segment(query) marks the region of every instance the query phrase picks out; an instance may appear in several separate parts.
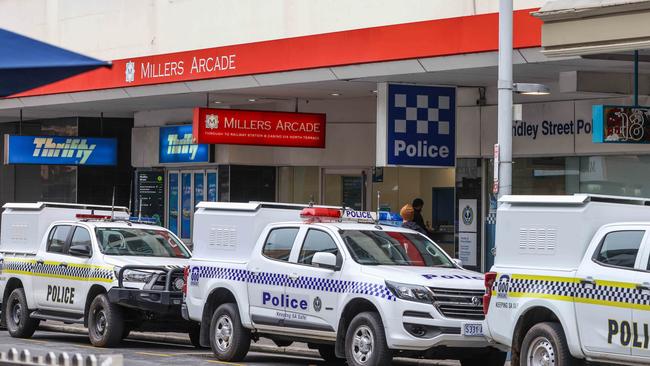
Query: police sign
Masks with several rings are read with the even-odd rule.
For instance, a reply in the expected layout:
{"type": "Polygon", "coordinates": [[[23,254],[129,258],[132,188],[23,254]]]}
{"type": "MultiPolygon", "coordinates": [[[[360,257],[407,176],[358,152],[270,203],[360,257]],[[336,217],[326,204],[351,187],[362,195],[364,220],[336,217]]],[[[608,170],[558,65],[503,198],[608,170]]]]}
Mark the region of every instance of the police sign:
{"type": "Polygon", "coordinates": [[[31,164],[54,165],[117,165],[117,140],[112,138],[69,137],[59,136],[27,136],[5,135],[5,164],[31,164]]]}
{"type": "MultiPolygon", "coordinates": [[[[455,97],[455,88],[389,84],[380,97],[385,96],[383,108],[385,108],[385,165],[395,166],[451,167],[455,165],[455,120],[456,116],[455,97]]],[[[380,124],[382,118],[377,117],[380,124]]]]}

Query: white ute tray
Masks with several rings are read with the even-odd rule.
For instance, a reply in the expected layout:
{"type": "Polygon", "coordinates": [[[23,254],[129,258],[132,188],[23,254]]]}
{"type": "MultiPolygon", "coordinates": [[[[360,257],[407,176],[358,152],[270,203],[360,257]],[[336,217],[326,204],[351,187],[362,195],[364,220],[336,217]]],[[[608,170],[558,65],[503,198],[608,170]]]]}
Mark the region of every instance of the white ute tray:
{"type": "MultiPolygon", "coordinates": [[[[111,206],[80,204],[41,202],[35,203],[8,203],[3,206],[2,219],[0,227],[0,252],[5,253],[28,254],[35,254],[40,246],[47,229],[53,222],[62,220],[77,221],[76,214],[91,214],[111,216],[111,206]]],[[[127,207],[115,206],[114,212],[116,218],[128,218],[128,211],[127,207]]]]}
{"type": "Polygon", "coordinates": [[[650,199],[641,198],[580,194],[562,196],[541,196],[527,195],[502,197],[497,212],[496,237],[497,254],[495,258],[495,265],[502,266],[570,270],[577,269],[593,236],[600,227],[607,224],[630,222],[650,222],[650,199]]]}

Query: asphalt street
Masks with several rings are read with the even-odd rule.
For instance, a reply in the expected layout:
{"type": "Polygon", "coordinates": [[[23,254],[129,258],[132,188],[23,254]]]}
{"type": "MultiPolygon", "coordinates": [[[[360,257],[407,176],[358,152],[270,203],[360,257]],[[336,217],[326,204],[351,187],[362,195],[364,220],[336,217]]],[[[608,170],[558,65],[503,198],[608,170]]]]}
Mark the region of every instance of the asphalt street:
{"type": "MultiPolygon", "coordinates": [[[[179,343],[157,342],[133,339],[125,339],[120,348],[106,349],[96,348],[91,345],[86,335],[38,330],[31,339],[14,339],[4,330],[0,330],[0,351],[7,351],[13,347],[19,350],[28,349],[33,356],[44,355],[48,352],[56,352],[79,353],[85,356],[91,354],[98,355],[109,355],[122,354],[124,365],[133,366],[198,365],[279,365],[287,366],[300,365],[328,365],[323,361],[317,358],[293,356],[283,354],[250,352],[244,361],[240,363],[233,363],[221,362],[215,359],[210,350],[198,350],[191,346],[179,343]]],[[[406,366],[413,365],[458,365],[458,363],[449,361],[439,362],[411,360],[396,360],[393,364],[406,366]]]]}

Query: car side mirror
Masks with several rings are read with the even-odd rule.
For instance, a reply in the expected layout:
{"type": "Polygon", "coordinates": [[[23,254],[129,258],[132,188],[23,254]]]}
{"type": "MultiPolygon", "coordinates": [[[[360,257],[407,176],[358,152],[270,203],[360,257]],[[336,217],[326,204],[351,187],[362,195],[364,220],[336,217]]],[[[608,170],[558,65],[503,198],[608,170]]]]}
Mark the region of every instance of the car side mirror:
{"type": "Polygon", "coordinates": [[[319,267],[328,269],[332,270],[336,270],[337,266],[337,258],[335,254],[327,252],[318,252],[313,255],[311,263],[319,267]]]}
{"type": "Polygon", "coordinates": [[[456,265],[462,268],[463,266],[463,261],[457,258],[454,258],[453,261],[456,265]]]}
{"type": "Polygon", "coordinates": [[[74,256],[83,257],[91,257],[92,253],[91,252],[91,248],[87,245],[71,245],[69,249],[69,254],[74,256]]]}

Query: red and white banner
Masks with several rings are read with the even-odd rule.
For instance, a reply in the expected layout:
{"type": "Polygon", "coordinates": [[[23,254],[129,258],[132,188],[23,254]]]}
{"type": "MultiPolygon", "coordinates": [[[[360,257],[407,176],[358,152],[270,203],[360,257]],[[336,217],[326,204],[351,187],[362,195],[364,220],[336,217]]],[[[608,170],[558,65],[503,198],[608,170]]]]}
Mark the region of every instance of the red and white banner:
{"type": "Polygon", "coordinates": [[[224,109],[194,108],[193,133],[196,143],[248,145],[294,147],[317,148],[325,148],[326,114],[243,110],[224,109]]]}

